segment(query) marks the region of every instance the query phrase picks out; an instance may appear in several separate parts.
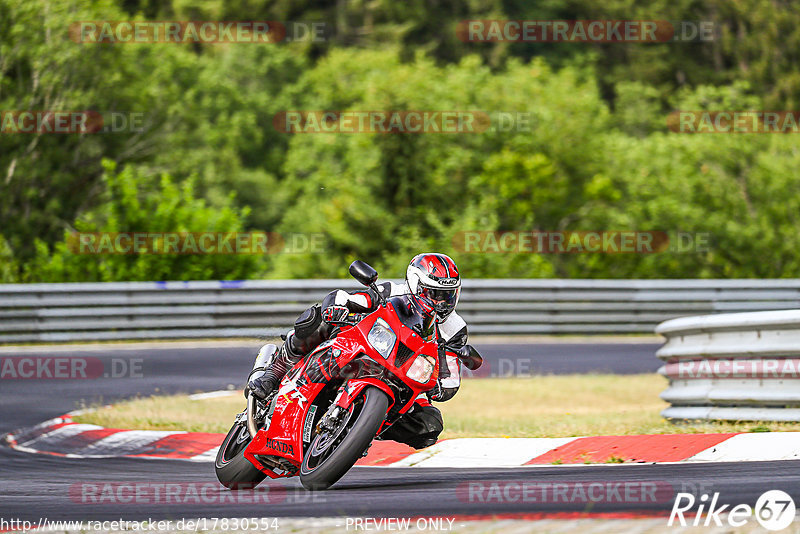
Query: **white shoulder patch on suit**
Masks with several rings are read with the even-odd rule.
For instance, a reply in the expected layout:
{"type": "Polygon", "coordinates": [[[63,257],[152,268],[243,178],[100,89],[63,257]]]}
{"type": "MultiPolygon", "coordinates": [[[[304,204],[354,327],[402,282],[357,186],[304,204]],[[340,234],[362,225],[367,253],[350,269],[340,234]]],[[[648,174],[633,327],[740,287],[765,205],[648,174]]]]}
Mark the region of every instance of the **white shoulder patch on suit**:
{"type": "Polygon", "coordinates": [[[439,323],[439,330],[445,340],[449,340],[466,326],[466,323],[454,310],[443,322],[439,323]]]}

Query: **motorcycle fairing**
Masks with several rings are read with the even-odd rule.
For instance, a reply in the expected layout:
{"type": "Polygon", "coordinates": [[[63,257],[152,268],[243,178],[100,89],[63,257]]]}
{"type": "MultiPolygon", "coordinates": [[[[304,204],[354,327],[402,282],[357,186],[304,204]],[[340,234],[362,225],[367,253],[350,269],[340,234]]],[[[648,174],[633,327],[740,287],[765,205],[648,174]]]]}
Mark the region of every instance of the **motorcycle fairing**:
{"type": "MultiPolygon", "coordinates": [[[[414,391],[426,391],[435,385],[438,374],[438,357],[431,353],[430,346],[415,330],[397,319],[394,303],[390,302],[369,315],[354,326],[343,331],[335,338],[317,348],[313,353],[296,364],[283,380],[274,400],[269,428],[261,428],[245,450],[245,457],[272,478],[292,476],[292,473],[279,474],[258,460],[257,455],[276,456],[287,460],[297,467],[302,463],[304,454],[303,429],[309,409],[331,379],[344,377],[346,381],[345,393],[339,395],[337,402],[343,407],[348,407],[367,386],[374,386],[385,392],[394,404],[396,395],[384,381],[373,378],[347,377],[345,372],[349,363],[364,355],[383,366],[414,391]],[[388,359],[384,359],[367,341],[368,333],[379,317],[389,324],[398,337],[388,359]],[[435,359],[435,368],[428,382],[421,384],[411,380],[405,375],[418,354],[427,354],[435,359]],[[395,365],[400,342],[404,344],[415,356],[395,365]]],[[[414,395],[398,409],[402,414],[411,407],[418,395],[414,395]]]]}

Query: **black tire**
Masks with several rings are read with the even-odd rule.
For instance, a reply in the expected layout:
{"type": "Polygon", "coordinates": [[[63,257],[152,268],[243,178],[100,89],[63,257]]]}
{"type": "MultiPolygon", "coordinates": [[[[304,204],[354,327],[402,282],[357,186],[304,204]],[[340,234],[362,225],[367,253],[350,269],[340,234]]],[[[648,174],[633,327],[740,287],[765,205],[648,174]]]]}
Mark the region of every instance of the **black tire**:
{"type": "Polygon", "coordinates": [[[353,414],[345,424],[346,433],[343,438],[337,438],[331,446],[332,452],[325,451],[326,455],[320,463],[312,466],[311,462],[316,459],[313,454],[315,445],[320,439],[319,435],[314,438],[306,451],[300,470],[300,480],[303,486],[310,490],[320,490],[327,489],[335,483],[351,468],[362,455],[364,451],[372,441],[385,418],[389,404],[389,398],[385,393],[374,387],[368,387],[362,392],[363,403],[354,408],[353,414]]]}
{"type": "Polygon", "coordinates": [[[230,429],[218,451],[215,462],[215,469],[217,477],[221,484],[230,489],[235,490],[252,489],[265,479],[266,475],[258,469],[244,457],[244,451],[251,440],[246,424],[237,422],[230,429]]]}

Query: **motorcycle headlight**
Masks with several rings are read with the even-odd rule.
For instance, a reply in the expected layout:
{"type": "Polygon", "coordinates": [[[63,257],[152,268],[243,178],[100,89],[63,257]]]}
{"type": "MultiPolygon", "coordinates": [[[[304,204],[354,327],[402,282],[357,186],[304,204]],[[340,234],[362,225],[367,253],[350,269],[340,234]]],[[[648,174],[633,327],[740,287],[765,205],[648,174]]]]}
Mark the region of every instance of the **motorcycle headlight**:
{"type": "Polygon", "coordinates": [[[368,340],[372,347],[386,359],[390,356],[394,347],[397,337],[389,325],[384,320],[378,318],[368,333],[368,340]]]}
{"type": "Polygon", "coordinates": [[[422,354],[416,357],[406,374],[410,379],[423,384],[429,381],[435,367],[435,362],[432,357],[422,354]]]}

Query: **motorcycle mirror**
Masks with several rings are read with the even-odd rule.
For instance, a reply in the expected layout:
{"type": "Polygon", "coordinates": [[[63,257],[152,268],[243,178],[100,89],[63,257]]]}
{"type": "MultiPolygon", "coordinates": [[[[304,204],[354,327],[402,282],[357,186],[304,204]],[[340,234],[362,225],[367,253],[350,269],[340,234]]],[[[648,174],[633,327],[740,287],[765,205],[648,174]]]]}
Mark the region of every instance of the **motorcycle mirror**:
{"type": "Polygon", "coordinates": [[[357,281],[366,286],[370,286],[376,282],[378,277],[377,271],[372,267],[366,263],[360,260],[356,260],[349,266],[349,272],[357,281]]]}

